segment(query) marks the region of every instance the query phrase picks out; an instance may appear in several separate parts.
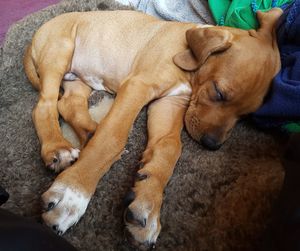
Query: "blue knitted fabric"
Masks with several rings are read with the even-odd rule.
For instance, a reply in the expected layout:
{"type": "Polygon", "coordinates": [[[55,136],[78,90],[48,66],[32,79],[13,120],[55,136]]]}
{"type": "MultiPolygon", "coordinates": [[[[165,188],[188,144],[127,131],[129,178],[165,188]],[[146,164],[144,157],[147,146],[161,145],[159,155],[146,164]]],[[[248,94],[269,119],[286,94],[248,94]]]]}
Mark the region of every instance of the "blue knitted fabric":
{"type": "Polygon", "coordinates": [[[265,128],[276,127],[283,127],[290,128],[286,126],[293,121],[299,124],[300,120],[300,0],[296,0],[293,4],[288,7],[280,19],[277,30],[277,37],[281,58],[282,68],[273,81],[271,89],[262,107],[258,111],[254,113],[253,118],[258,125],[265,128]]]}

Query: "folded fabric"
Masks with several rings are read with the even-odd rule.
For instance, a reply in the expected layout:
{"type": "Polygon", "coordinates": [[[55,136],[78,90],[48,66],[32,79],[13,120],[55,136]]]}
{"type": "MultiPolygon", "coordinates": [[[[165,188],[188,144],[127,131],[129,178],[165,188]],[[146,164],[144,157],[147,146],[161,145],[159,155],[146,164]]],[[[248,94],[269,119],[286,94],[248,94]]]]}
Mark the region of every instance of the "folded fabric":
{"type": "Polygon", "coordinates": [[[214,23],[210,13],[208,9],[208,5],[207,0],[116,0],[119,2],[126,5],[130,5],[136,9],[143,12],[157,17],[161,19],[173,21],[189,22],[205,24],[212,24],[214,23]]]}
{"type": "Polygon", "coordinates": [[[288,4],[292,3],[293,0],[249,0],[221,0],[217,1],[213,0],[208,0],[209,6],[215,21],[218,25],[222,25],[234,27],[243,29],[247,30],[252,29],[257,29],[259,25],[256,18],[256,11],[259,10],[263,11],[267,11],[275,7],[284,7],[288,4]]]}
{"type": "Polygon", "coordinates": [[[289,131],[296,132],[300,132],[300,51],[300,0],[296,0],[290,7],[286,9],[279,21],[277,31],[278,44],[280,51],[282,68],[275,77],[272,84],[271,89],[263,105],[253,116],[258,125],[268,128],[269,127],[280,127],[289,131]]]}

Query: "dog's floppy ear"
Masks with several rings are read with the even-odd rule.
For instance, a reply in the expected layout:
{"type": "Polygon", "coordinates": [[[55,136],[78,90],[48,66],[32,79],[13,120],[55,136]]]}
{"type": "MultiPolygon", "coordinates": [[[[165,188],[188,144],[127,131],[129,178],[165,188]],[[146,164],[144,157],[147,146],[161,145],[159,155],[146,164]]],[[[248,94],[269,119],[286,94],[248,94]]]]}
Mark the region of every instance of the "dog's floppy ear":
{"type": "Polygon", "coordinates": [[[179,67],[184,70],[189,71],[193,71],[197,69],[199,65],[199,63],[198,61],[190,49],[188,49],[184,51],[177,54],[173,57],[173,62],[179,67]]]}
{"type": "Polygon", "coordinates": [[[265,12],[257,11],[257,18],[260,24],[260,27],[257,32],[265,38],[273,40],[274,38],[274,33],[275,35],[274,28],[275,26],[277,21],[282,14],[284,12],[279,8],[274,8],[267,12],[265,12]]]}
{"type": "Polygon", "coordinates": [[[197,69],[204,64],[207,59],[212,53],[224,51],[228,49],[232,44],[232,34],[228,31],[223,29],[210,27],[212,28],[195,28],[191,29],[186,32],[186,38],[188,45],[190,49],[188,49],[175,55],[173,58],[174,63],[179,67],[187,71],[193,71],[197,69]]]}

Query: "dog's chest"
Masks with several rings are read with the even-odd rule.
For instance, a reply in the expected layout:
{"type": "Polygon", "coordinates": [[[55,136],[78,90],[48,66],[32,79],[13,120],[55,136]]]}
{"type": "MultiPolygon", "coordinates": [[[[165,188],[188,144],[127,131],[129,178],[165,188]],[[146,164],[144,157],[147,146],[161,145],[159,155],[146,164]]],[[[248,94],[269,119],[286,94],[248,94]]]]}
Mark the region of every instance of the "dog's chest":
{"type": "Polygon", "coordinates": [[[176,85],[172,88],[167,91],[165,95],[166,96],[190,96],[192,92],[192,90],[189,83],[185,82],[182,82],[176,85]]]}

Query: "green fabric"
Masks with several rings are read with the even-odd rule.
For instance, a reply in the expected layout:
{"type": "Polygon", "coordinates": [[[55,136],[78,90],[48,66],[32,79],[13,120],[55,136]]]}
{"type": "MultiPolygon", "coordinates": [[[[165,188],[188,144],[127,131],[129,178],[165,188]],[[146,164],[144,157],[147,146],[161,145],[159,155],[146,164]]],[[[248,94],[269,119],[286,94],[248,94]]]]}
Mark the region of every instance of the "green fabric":
{"type": "Polygon", "coordinates": [[[256,16],[256,10],[267,11],[274,7],[279,7],[285,4],[293,3],[293,0],[279,0],[275,1],[269,0],[255,0],[257,1],[249,0],[208,0],[209,6],[212,13],[213,17],[218,25],[222,25],[234,27],[243,29],[247,30],[252,29],[257,29],[259,25],[256,16]]]}
{"type": "Polygon", "coordinates": [[[300,122],[296,123],[289,123],[283,126],[284,131],[290,132],[291,133],[300,132],[300,122]]]}

